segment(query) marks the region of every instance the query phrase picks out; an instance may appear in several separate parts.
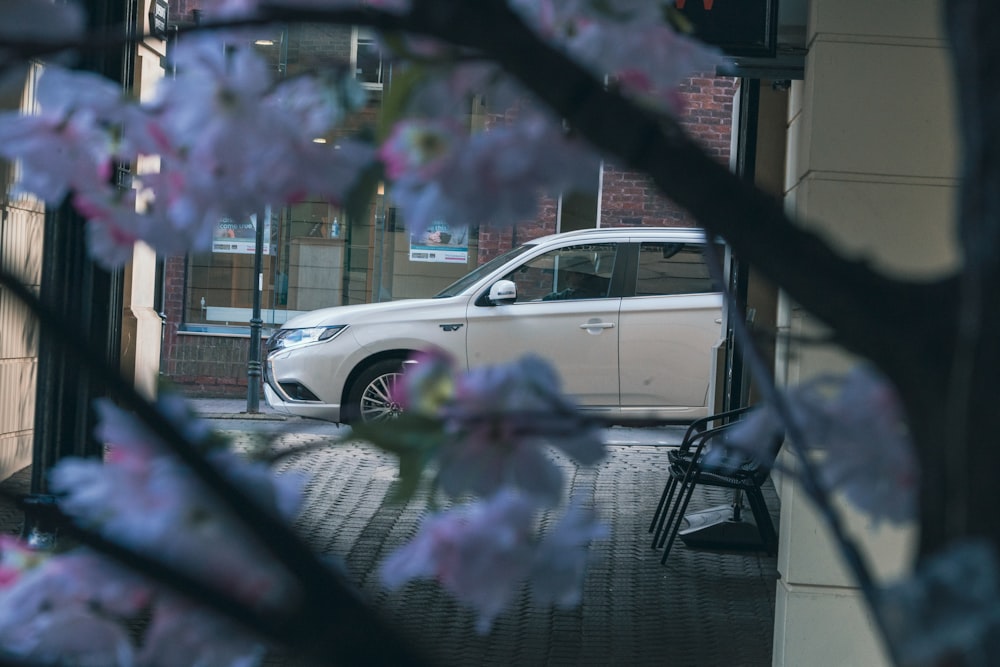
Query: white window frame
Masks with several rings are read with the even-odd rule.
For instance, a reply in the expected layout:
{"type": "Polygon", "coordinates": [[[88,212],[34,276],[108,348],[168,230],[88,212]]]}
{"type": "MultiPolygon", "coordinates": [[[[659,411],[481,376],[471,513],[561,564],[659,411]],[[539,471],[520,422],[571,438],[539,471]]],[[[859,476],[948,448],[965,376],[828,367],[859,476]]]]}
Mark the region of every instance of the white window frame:
{"type": "MultiPolygon", "coordinates": [[[[351,68],[356,79],[359,75],[358,58],[359,44],[369,42],[376,43],[375,31],[365,27],[353,27],[351,35],[351,68]]],[[[385,77],[385,65],[380,55],[378,81],[372,82],[360,81],[362,87],[371,90],[375,90],[382,91],[385,77]]]]}

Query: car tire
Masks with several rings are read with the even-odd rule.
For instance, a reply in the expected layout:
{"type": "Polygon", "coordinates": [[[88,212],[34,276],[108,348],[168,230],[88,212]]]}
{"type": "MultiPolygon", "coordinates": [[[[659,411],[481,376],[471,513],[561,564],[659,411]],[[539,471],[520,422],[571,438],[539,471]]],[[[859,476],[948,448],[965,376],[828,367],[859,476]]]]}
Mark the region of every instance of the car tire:
{"type": "Polygon", "coordinates": [[[402,412],[402,408],[392,397],[390,393],[393,382],[402,374],[403,359],[390,358],[378,361],[364,369],[353,382],[347,394],[347,401],[344,411],[344,422],[349,423],[381,421],[393,418],[402,412]]]}

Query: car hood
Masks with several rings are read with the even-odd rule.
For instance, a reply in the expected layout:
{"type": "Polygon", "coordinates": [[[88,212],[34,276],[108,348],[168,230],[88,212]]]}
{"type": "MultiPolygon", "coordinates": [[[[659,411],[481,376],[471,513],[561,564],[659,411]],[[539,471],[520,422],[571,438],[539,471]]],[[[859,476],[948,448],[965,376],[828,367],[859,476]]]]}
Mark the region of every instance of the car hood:
{"type": "Polygon", "coordinates": [[[320,309],[295,316],[282,325],[283,329],[331,325],[354,324],[366,322],[377,322],[387,318],[397,322],[407,311],[419,311],[426,314],[429,308],[440,307],[466,300],[466,296],[426,299],[408,299],[397,301],[332,307],[320,309]]]}

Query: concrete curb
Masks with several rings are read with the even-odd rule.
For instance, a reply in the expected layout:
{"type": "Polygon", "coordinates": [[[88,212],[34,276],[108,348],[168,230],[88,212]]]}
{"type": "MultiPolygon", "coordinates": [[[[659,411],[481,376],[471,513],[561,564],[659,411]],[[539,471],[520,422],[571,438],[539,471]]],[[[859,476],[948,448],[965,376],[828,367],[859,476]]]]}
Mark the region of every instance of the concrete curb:
{"type": "Polygon", "coordinates": [[[249,413],[245,412],[237,413],[231,413],[227,412],[217,413],[206,412],[199,415],[204,419],[225,420],[245,420],[268,421],[287,421],[291,419],[298,419],[286,415],[269,412],[249,413]]]}

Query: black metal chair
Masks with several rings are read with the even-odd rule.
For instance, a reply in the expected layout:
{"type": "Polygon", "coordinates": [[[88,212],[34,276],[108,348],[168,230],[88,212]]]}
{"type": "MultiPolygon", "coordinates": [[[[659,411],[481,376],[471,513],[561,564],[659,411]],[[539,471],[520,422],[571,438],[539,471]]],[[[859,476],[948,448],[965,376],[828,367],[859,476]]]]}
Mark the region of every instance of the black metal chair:
{"type": "Polygon", "coordinates": [[[648,532],[653,534],[652,548],[662,547],[663,543],[661,536],[664,526],[668,508],[681,478],[673,474],[673,468],[678,467],[686,468],[692,460],[699,441],[716,428],[725,428],[734,424],[745,414],[750,411],[752,407],[743,407],[700,418],[689,425],[678,448],[667,451],[668,477],[651,521],[648,532]]]}
{"type": "MultiPolygon", "coordinates": [[[[742,497],[746,497],[752,513],[759,541],[748,543],[743,541],[718,548],[757,548],[774,555],[777,550],[777,535],[761,487],[768,478],[771,467],[783,440],[783,435],[776,436],[769,447],[766,460],[745,457],[735,462],[716,463],[703,459],[706,446],[712,441],[722,437],[737,421],[731,420],[718,426],[694,432],[687,442],[688,448],[682,455],[679,451],[669,466],[670,477],[664,490],[657,513],[653,548],[664,548],[660,563],[665,563],[685,519],[688,506],[696,485],[733,489],[732,517],[727,524],[733,526],[741,526],[742,497]]],[[[742,409],[727,417],[737,417],[747,410],[742,409]]]]}

